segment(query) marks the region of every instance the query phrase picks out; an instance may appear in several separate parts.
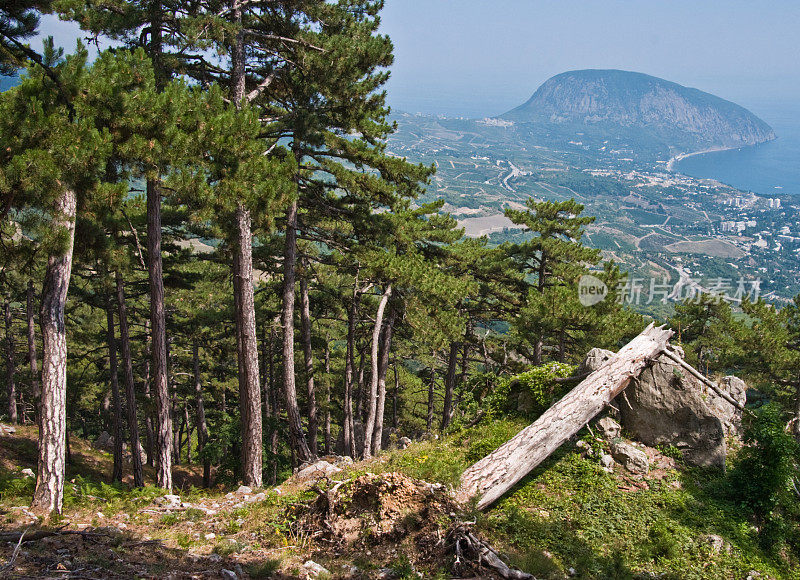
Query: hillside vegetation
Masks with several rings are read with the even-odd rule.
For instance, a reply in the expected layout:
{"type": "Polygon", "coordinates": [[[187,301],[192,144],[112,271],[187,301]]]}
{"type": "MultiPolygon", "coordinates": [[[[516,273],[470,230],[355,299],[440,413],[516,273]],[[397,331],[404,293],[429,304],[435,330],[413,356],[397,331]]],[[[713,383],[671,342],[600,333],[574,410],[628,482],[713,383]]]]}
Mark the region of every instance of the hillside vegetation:
{"type": "MultiPolygon", "coordinates": [[[[61,570],[90,577],[163,577],[168,572],[212,579],[228,569],[242,578],[306,577],[309,559],[328,569],[332,577],[371,578],[450,577],[456,559],[451,546],[441,544],[455,524],[474,519],[473,531],[493,545],[513,565],[540,578],[799,578],[793,559],[763,551],[753,522],[728,495],[729,478],[721,471],[685,467],[668,449],[648,451],[654,467],[646,477],[634,476],[619,466],[609,474],[597,461],[606,443],[584,429],[578,441],[567,444],[486,513],[455,513],[443,490],[426,495],[424,483],[455,486],[462,470],[525,426],[522,420],[497,420],[469,429],[460,429],[439,440],[421,442],[345,468],[327,480],[311,481],[294,478],[273,489],[239,492],[234,488],[198,489],[188,481],[177,490],[181,504],[164,502],[165,491],[151,486],[140,490],[102,483],[104,473],[111,470],[111,457],[75,438],[63,515],[29,526],[33,519],[24,508],[33,492],[33,481],[9,465],[30,465],[34,429],[22,428],[15,437],[2,437],[4,455],[0,489],[3,530],[40,530],[82,531],[87,535],[60,535],[24,544],[15,572],[36,577],[61,570]],[[359,525],[332,533],[322,524],[319,490],[335,488],[343,480],[349,488],[340,495],[349,498],[341,520],[359,525]],[[362,497],[367,503],[354,509],[362,497]]],[[[3,543],[1,557],[8,561],[15,546],[3,543]]]]}

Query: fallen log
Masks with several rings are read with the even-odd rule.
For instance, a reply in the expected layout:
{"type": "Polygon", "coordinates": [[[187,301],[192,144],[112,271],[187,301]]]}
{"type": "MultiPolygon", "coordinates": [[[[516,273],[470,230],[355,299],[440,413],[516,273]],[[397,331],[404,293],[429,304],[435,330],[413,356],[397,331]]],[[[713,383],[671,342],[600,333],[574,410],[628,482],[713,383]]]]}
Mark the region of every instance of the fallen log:
{"type": "Polygon", "coordinates": [[[646,329],[545,412],[536,421],[499,448],[467,469],[462,476],[456,496],[461,503],[467,503],[472,497],[478,497],[477,509],[484,509],[493,503],[544,460],[599,413],[666,348],[669,338],[674,334],[671,330],[651,324],[646,329]]]}

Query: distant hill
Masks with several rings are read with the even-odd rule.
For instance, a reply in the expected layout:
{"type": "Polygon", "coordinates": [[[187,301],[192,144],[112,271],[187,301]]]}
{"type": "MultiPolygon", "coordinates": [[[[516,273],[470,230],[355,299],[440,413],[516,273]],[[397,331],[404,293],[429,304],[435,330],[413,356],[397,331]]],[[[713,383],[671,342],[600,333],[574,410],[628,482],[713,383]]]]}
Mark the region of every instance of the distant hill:
{"type": "Polygon", "coordinates": [[[737,147],[756,144],[774,139],[776,134],[768,124],[741,106],[708,93],[645,74],[619,70],[577,70],[556,75],[541,85],[526,103],[502,115],[501,118],[521,123],[539,123],[553,126],[564,125],[580,130],[580,126],[591,127],[594,134],[604,126],[618,134],[621,128],[635,138],[659,141],[673,150],[698,150],[713,147],[737,147]]]}

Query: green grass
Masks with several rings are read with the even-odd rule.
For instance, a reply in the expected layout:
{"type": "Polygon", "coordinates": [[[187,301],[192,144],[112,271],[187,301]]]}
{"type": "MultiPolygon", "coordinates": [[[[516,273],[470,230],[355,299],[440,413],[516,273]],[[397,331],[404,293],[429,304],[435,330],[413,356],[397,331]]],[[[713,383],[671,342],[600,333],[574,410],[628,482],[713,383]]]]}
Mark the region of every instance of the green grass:
{"type": "MultiPolygon", "coordinates": [[[[688,469],[683,467],[666,475],[665,479],[648,481],[649,488],[632,492],[620,488],[625,482],[617,475],[606,473],[594,459],[581,457],[569,442],[535,470],[490,510],[478,516],[477,530],[492,544],[504,551],[514,565],[540,578],[564,578],[573,567],[578,578],[638,578],[655,576],[678,579],[745,578],[754,570],[773,578],[800,578],[800,572],[793,569],[790,562],[764,552],[759,546],[757,533],[746,512],[725,498],[725,473],[718,470],[688,469]],[[716,552],[708,539],[709,535],[721,536],[726,544],[722,550],[716,552]]],[[[462,470],[510,438],[526,425],[523,421],[502,420],[455,433],[437,441],[415,443],[405,451],[392,453],[380,470],[400,471],[409,476],[456,486],[462,470]]]]}

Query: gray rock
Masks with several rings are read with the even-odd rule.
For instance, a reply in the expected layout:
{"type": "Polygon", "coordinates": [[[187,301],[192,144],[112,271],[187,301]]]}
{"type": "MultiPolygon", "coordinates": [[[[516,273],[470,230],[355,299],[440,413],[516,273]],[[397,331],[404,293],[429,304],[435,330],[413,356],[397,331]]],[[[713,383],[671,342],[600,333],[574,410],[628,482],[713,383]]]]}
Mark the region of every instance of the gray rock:
{"type": "Polygon", "coordinates": [[[16,429],[15,427],[10,425],[0,424],[0,435],[12,435],[16,433],[16,429]]]}
{"type": "Polygon", "coordinates": [[[226,569],[222,569],[221,571],[221,575],[223,579],[228,580],[238,580],[238,576],[237,575],[234,571],[226,569]]]}
{"type": "Polygon", "coordinates": [[[600,463],[603,468],[607,471],[613,471],[614,466],[615,462],[612,456],[608,454],[603,454],[600,459],[600,463]]]}
{"type": "Polygon", "coordinates": [[[320,478],[325,476],[329,476],[338,472],[342,469],[324,460],[320,460],[315,463],[309,465],[295,474],[295,479],[301,479],[320,478]]]}
{"type": "Polygon", "coordinates": [[[181,504],[180,496],[171,494],[169,494],[157,499],[155,502],[162,506],[175,509],[180,508],[181,504]]]}
{"type": "Polygon", "coordinates": [[[26,477],[35,478],[35,474],[32,469],[28,468],[25,468],[21,470],[21,474],[26,477]]]}
{"type": "Polygon", "coordinates": [[[649,470],[649,463],[646,454],[632,445],[622,441],[618,441],[611,444],[610,449],[612,457],[627,469],[633,473],[646,474],[649,470]]]}
{"type": "Polygon", "coordinates": [[[717,554],[723,551],[727,551],[728,546],[724,539],[721,536],[713,534],[708,534],[700,538],[703,542],[709,545],[712,551],[717,554]]]}
{"type": "Polygon", "coordinates": [[[609,417],[604,417],[597,421],[595,425],[601,436],[610,441],[620,436],[621,432],[621,426],[616,421],[609,417]]]}
{"type": "Polygon", "coordinates": [[[406,437],[401,437],[398,441],[397,448],[403,450],[401,449],[406,449],[412,442],[410,438],[406,437]]]}
{"type": "Polygon", "coordinates": [[[103,431],[92,444],[93,448],[108,451],[113,451],[114,444],[114,440],[112,436],[107,432],[103,431]]]}
{"type": "Polygon", "coordinates": [[[321,565],[311,560],[307,560],[303,565],[303,567],[307,572],[309,576],[314,578],[318,577],[322,575],[328,575],[331,573],[321,565]]]}
{"type": "Polygon", "coordinates": [[[692,465],[724,467],[726,452],[725,431],[721,420],[706,402],[701,383],[669,358],[662,356],[652,365],[646,369],[614,400],[620,411],[622,426],[637,439],[649,446],[666,445],[674,446],[681,450],[686,461],[692,465]]]}
{"type": "MultiPolygon", "coordinates": [[[[701,384],[702,389],[708,406],[722,422],[723,427],[726,435],[739,436],[741,429],[741,425],[742,411],[730,403],[705,384],[701,384]]],[[[748,388],[745,382],[740,378],[733,376],[725,376],[719,381],[718,386],[732,398],[740,404],[745,405],[747,398],[746,394],[748,388]]]]}
{"type": "Polygon", "coordinates": [[[245,485],[241,485],[236,491],[235,493],[238,495],[247,495],[252,493],[253,491],[251,487],[245,485]]]}
{"type": "Polygon", "coordinates": [[[609,359],[616,354],[611,351],[598,348],[592,348],[589,352],[579,366],[575,373],[576,377],[577,376],[593,372],[599,368],[609,359]]]}
{"type": "Polygon", "coordinates": [[[246,503],[255,503],[266,500],[266,495],[264,492],[260,492],[250,497],[245,500],[246,503]]]}

